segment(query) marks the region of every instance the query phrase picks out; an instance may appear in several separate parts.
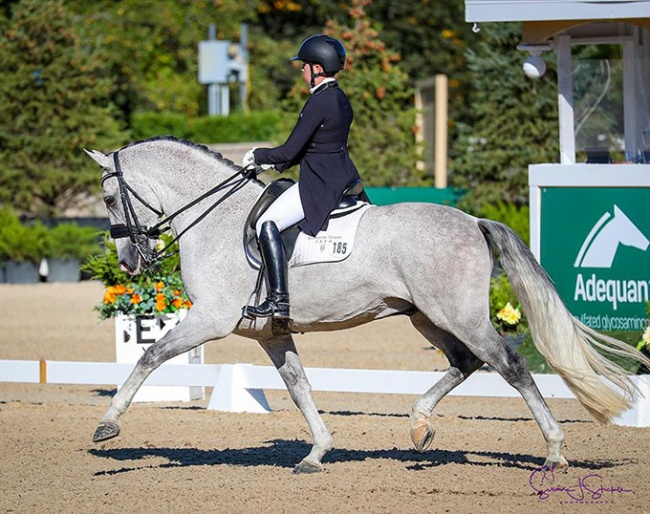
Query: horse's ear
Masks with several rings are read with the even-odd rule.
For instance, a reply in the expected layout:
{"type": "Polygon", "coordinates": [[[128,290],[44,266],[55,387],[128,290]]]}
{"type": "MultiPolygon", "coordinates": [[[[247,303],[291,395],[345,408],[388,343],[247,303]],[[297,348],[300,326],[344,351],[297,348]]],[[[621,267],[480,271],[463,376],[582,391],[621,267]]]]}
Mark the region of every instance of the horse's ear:
{"type": "Polygon", "coordinates": [[[84,152],[96,162],[102,169],[107,169],[110,165],[110,160],[107,156],[100,152],[95,150],[88,150],[84,149],[84,152]]]}

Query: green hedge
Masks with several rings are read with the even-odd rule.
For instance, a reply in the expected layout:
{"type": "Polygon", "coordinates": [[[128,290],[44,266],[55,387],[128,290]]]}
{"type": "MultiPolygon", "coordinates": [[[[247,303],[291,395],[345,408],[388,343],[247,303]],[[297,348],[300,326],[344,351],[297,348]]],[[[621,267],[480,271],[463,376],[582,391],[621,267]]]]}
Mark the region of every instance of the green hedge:
{"type": "Polygon", "coordinates": [[[44,257],[67,259],[67,258],[86,259],[91,255],[99,253],[102,249],[98,243],[98,231],[91,227],[84,227],[71,223],[62,223],[50,228],[37,220],[23,223],[15,212],[8,208],[1,208],[0,213],[0,261],[8,260],[33,262],[37,263],[44,257]]]}
{"type": "Polygon", "coordinates": [[[131,120],[131,132],[134,139],[140,140],[163,135],[171,135],[181,138],[185,138],[200,143],[231,143],[265,141],[270,141],[277,137],[278,126],[283,114],[277,111],[269,112],[234,113],[228,116],[210,116],[195,118],[189,118],[181,114],[173,113],[161,113],[147,112],[134,114],[131,120]]]}

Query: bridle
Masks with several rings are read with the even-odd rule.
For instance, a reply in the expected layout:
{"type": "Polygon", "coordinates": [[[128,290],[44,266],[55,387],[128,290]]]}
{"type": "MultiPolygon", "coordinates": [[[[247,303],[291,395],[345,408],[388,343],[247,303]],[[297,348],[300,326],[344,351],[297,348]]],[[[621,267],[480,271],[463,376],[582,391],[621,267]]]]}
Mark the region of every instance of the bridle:
{"type": "Polygon", "coordinates": [[[109,229],[110,235],[113,239],[128,238],[141,256],[145,268],[151,267],[163,259],[177,253],[177,251],[168,251],[171,246],[179,240],[181,236],[205,218],[213,209],[240,189],[249,181],[256,178],[261,169],[257,167],[244,167],[194,200],[170,214],[151,227],[140,224],[131,197],[135,198],[138,202],[161,218],[165,215],[162,211],[158,210],[141,197],[124,179],[118,155],[120,151],[116,151],[113,155],[115,170],[102,176],[100,183],[102,187],[107,179],[116,178],[118,182],[119,194],[125,218],[125,223],[111,224],[109,229]],[[150,239],[158,240],[161,234],[170,230],[169,223],[179,215],[205,199],[227,188],[231,188],[226,193],[209,206],[206,210],[184,229],[180,232],[160,250],[150,249],[144,243],[150,239]]]}

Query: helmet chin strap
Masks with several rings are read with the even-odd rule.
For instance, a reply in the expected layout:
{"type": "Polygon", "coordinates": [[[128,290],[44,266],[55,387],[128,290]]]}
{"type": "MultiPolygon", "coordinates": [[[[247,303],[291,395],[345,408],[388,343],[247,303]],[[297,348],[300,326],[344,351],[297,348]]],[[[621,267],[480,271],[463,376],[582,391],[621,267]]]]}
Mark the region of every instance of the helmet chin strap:
{"type": "Polygon", "coordinates": [[[315,87],[315,81],[316,75],[315,77],[313,65],[312,63],[308,63],[310,71],[310,87],[313,88],[315,87]]]}
{"type": "Polygon", "coordinates": [[[310,88],[314,88],[316,86],[315,81],[316,78],[322,76],[326,76],[326,74],[324,73],[314,73],[313,63],[306,63],[309,65],[310,73],[310,88]]]}

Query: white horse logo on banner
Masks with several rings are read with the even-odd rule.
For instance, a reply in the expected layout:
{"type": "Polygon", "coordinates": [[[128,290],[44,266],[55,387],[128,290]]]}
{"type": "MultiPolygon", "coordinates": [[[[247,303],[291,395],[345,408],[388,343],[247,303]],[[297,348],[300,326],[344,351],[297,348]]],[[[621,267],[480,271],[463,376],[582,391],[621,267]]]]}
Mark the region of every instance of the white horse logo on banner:
{"type": "Polygon", "coordinates": [[[636,226],[617,205],[614,205],[614,217],[607,211],[593,227],[584,241],[575,261],[574,267],[591,268],[611,268],[616,253],[620,244],[637,248],[643,251],[647,249],[650,242],[636,226]]]}

